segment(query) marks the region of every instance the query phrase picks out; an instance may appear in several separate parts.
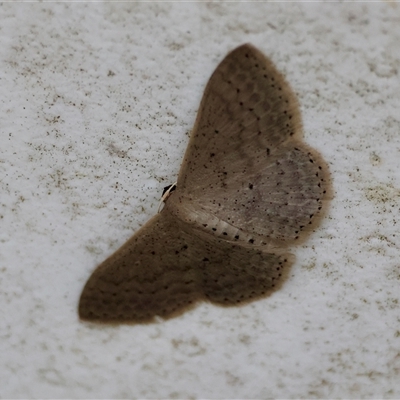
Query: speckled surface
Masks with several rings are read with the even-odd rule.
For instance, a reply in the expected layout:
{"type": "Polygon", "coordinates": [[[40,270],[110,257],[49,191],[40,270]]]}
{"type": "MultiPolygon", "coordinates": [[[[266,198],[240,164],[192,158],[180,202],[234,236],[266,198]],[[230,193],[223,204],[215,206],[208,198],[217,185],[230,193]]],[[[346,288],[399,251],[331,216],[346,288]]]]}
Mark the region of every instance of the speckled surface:
{"type": "Polygon", "coordinates": [[[47,4],[3,3],[0,7],[0,190],[0,382],[0,398],[52,397],[275,398],[344,398],[400,398],[400,243],[398,229],[400,194],[399,154],[400,148],[400,4],[383,2],[371,4],[271,4],[137,3],[47,4]],[[178,318],[150,325],[106,327],[78,321],[77,304],[81,289],[95,267],[156,212],[162,188],[175,180],[205,84],[216,65],[230,49],[250,41],[272,59],[298,94],[304,121],[305,140],[321,152],[330,165],[336,194],[327,217],[309,241],[294,250],[297,260],[282,288],[270,297],[239,308],[221,308],[204,303],[178,318]]]}

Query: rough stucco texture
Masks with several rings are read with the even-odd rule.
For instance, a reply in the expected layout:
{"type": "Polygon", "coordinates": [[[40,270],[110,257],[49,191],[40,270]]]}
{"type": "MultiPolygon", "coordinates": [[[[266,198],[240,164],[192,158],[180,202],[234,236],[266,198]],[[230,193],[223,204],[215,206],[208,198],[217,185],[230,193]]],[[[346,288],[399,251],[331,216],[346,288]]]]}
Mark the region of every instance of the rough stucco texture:
{"type": "Polygon", "coordinates": [[[0,7],[0,311],[0,398],[37,397],[255,398],[400,397],[400,235],[398,231],[400,191],[399,155],[400,147],[400,4],[384,2],[371,4],[153,3],[3,3],[0,7]],[[245,42],[251,42],[271,58],[296,90],[301,106],[306,141],[321,152],[329,164],[334,180],[334,201],[322,225],[305,244],[294,249],[297,260],[282,288],[270,297],[239,308],[221,308],[203,303],[181,317],[150,325],[105,327],[79,322],[76,307],[82,287],[96,266],[116,249],[156,211],[162,188],[175,180],[204,87],[215,66],[229,50],[245,42]]]}

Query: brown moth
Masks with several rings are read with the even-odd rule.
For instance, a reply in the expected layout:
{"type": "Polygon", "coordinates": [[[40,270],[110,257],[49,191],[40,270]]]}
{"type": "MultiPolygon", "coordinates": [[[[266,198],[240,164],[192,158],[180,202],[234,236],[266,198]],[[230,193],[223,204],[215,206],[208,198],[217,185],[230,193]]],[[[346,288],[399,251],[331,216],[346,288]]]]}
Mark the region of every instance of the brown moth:
{"type": "Polygon", "coordinates": [[[95,270],[83,289],[79,305],[80,319],[98,322],[152,322],[156,316],[166,318],[177,315],[201,300],[207,300],[218,305],[237,305],[265,296],[278,284],[284,269],[292,265],[294,257],[288,251],[288,247],[304,240],[317,225],[325,212],[330,195],[330,180],[327,165],[318,153],[303,142],[301,117],[295,94],[270,60],[253,46],[246,43],[230,52],[219,65],[208,82],[178,177],[176,189],[166,196],[163,210],[150,220],[126,243],[95,270]]]}

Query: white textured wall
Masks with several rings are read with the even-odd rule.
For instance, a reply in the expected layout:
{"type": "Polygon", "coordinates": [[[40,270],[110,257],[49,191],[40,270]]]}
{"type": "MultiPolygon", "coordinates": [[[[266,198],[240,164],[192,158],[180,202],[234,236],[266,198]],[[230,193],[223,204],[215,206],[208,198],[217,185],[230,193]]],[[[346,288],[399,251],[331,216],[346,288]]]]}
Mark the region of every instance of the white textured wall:
{"type": "Polygon", "coordinates": [[[0,11],[0,397],[157,397],[247,398],[258,397],[383,397],[400,398],[400,211],[400,4],[383,2],[371,4],[321,4],[87,3],[2,3],[0,11]],[[328,217],[307,243],[294,250],[298,258],[285,285],[270,297],[240,308],[221,308],[204,303],[181,317],[151,325],[104,327],[79,322],[76,307],[82,287],[98,263],[115,250],[156,211],[162,188],[175,180],[205,83],[216,65],[230,49],[250,41],[273,60],[297,92],[302,109],[306,141],[322,153],[330,165],[336,193],[328,217]]]}

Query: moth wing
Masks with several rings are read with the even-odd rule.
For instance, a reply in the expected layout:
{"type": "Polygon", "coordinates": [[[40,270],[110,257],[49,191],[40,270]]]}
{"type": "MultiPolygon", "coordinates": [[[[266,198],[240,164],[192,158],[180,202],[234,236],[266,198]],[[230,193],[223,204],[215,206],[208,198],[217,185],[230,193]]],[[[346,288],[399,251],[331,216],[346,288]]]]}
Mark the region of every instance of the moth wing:
{"type": "Polygon", "coordinates": [[[180,203],[188,202],[193,204],[193,210],[200,207],[214,216],[239,228],[246,233],[267,237],[287,244],[299,238],[302,232],[306,232],[313,228],[319,220],[325,203],[329,198],[330,188],[328,167],[320,155],[302,142],[301,116],[295,94],[271,61],[251,45],[246,44],[232,51],[219,65],[208,82],[179,175],[177,189],[180,203]]]}
{"type": "Polygon", "coordinates": [[[187,246],[187,237],[180,229],[176,220],[167,213],[163,212],[154,217],[137,232],[119,249],[99,266],[93,273],[84,287],[79,304],[79,314],[81,319],[104,322],[149,322],[156,316],[166,317],[195,302],[201,297],[201,284],[199,274],[191,260],[192,252],[187,246]]]}
{"type": "Polygon", "coordinates": [[[219,183],[213,183],[210,193],[204,193],[195,207],[201,206],[204,210],[220,219],[238,227],[243,231],[255,237],[262,236],[270,241],[288,244],[303,238],[318,224],[326,209],[326,203],[331,199],[329,173],[326,165],[322,158],[312,149],[299,142],[289,142],[282,145],[274,154],[270,155],[271,163],[242,173],[239,171],[234,174],[228,173],[225,180],[219,183]]]}
{"type": "Polygon", "coordinates": [[[83,289],[79,304],[79,314],[81,319],[99,322],[150,322],[157,316],[168,318],[181,313],[201,299],[221,304],[231,305],[261,297],[268,293],[280,280],[283,268],[291,265],[290,255],[263,252],[216,239],[210,235],[196,235],[194,231],[164,209],[152,219],[115,253],[101,264],[93,273],[83,289]]]}
{"type": "Polygon", "coordinates": [[[206,299],[216,304],[230,306],[248,302],[260,298],[264,297],[272,292],[276,287],[280,286],[283,281],[282,277],[287,276],[289,270],[295,258],[290,254],[280,251],[272,252],[268,252],[230,243],[222,240],[219,249],[218,255],[213,254],[210,262],[203,267],[203,292],[206,299]]]}
{"type": "Polygon", "coordinates": [[[291,138],[301,138],[301,118],[296,97],[282,75],[268,58],[250,44],[245,44],[230,52],[217,67],[206,86],[178,179],[178,188],[188,193],[199,193],[213,176],[220,178],[222,174],[232,168],[236,171],[253,168],[254,159],[264,164],[268,162],[267,152],[273,152],[284,142],[291,138]]]}

